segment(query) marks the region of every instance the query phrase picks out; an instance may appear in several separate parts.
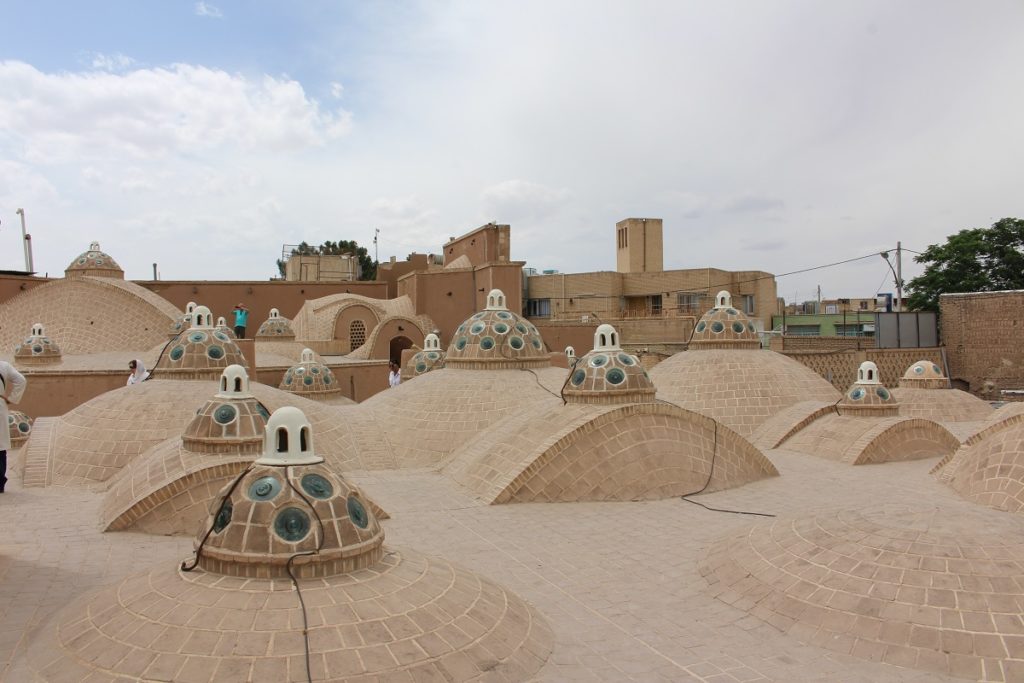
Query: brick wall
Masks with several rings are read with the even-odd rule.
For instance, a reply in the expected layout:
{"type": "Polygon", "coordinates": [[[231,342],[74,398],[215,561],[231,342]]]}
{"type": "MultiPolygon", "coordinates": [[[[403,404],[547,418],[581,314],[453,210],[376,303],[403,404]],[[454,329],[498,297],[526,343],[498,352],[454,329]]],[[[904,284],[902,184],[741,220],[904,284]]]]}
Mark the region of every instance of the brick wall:
{"type": "Polygon", "coordinates": [[[791,335],[780,336],[781,344],[778,350],[795,351],[828,351],[851,350],[861,350],[875,347],[874,337],[801,336],[791,335]]]}
{"type": "Polygon", "coordinates": [[[998,399],[1002,389],[1020,389],[1024,387],[1024,291],[1008,291],[941,295],[940,300],[941,335],[947,351],[951,380],[965,382],[969,391],[986,398],[998,399]]]}
{"type": "Polygon", "coordinates": [[[834,387],[843,391],[853,384],[860,364],[865,361],[872,361],[878,366],[880,378],[883,384],[890,388],[896,388],[900,380],[908,367],[919,360],[929,360],[941,366],[943,361],[940,348],[916,348],[914,349],[883,349],[815,351],[784,349],[783,354],[807,366],[832,383],[834,387]]]}

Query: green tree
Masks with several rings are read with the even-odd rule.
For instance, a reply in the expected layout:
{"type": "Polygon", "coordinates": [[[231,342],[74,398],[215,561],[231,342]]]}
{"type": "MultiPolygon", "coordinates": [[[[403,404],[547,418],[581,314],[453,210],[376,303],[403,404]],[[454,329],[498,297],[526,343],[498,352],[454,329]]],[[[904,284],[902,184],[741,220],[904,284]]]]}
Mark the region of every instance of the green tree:
{"type": "Polygon", "coordinates": [[[907,283],[908,303],[910,309],[938,311],[940,295],[946,293],[1024,289],[1024,219],[1004,218],[988,228],[966,229],[948,237],[946,243],[930,245],[922,254],[915,257],[915,262],[927,264],[924,273],[907,283]]]}
{"type": "MultiPolygon", "coordinates": [[[[377,264],[371,259],[366,248],[359,246],[355,240],[341,240],[334,242],[329,240],[318,246],[312,246],[304,241],[290,251],[292,255],[330,255],[353,254],[357,257],[361,272],[359,280],[371,281],[376,279],[377,264]]],[[[277,264],[281,276],[285,276],[285,261],[278,259],[277,264]]]]}

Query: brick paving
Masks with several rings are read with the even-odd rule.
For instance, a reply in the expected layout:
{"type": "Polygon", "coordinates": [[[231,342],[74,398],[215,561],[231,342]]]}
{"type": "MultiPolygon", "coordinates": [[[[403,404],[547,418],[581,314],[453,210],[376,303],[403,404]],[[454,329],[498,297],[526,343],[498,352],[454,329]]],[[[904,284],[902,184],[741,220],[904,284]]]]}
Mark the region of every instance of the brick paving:
{"type": "MultiPolygon", "coordinates": [[[[717,543],[759,527],[841,511],[883,508],[893,504],[955,519],[962,535],[991,526],[1006,515],[966,502],[927,473],[937,459],[854,467],[777,449],[767,453],[782,475],[699,498],[712,506],[777,514],[777,520],[709,511],[677,499],[650,502],[483,505],[447,477],[428,470],[358,472],[350,478],[392,515],[384,524],[388,546],[438,556],[492,580],[529,602],[546,618],[554,634],[554,648],[537,681],[958,681],[947,675],[856,657],[812,644],[743,609],[715,598],[699,567],[717,543]]],[[[101,494],[64,488],[23,489],[15,476],[0,500],[0,521],[6,530],[0,550],[0,666],[4,680],[18,680],[8,668],[43,622],[74,597],[137,573],[170,566],[190,555],[192,539],[99,531],[101,494]]]]}

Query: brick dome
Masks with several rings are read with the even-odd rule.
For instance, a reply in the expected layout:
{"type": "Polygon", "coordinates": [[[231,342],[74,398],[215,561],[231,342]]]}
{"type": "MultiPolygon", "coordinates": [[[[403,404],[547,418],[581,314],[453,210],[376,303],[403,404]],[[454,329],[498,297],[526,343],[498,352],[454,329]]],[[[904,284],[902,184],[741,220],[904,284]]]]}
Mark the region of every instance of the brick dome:
{"type": "Polygon", "coordinates": [[[838,410],[841,415],[866,416],[894,416],[899,414],[899,405],[896,399],[892,394],[881,382],[876,364],[870,361],[864,361],[858,369],[858,379],[847,391],[838,404],[838,410]]]}
{"type": "Polygon", "coordinates": [[[245,368],[239,365],[232,365],[224,369],[221,376],[219,391],[202,406],[182,434],[182,441],[186,448],[194,452],[223,453],[256,453],[261,451],[264,439],[264,432],[269,413],[249,390],[249,379],[245,368]]]}
{"type": "Polygon", "coordinates": [[[16,363],[23,365],[35,365],[60,362],[61,358],[61,351],[58,345],[46,335],[43,325],[36,322],[32,327],[30,335],[23,342],[15,347],[14,356],[16,363]]]}
{"type": "Polygon", "coordinates": [[[944,375],[941,368],[933,362],[926,360],[919,360],[909,367],[899,382],[900,388],[935,389],[949,389],[951,385],[948,378],[944,375]]]}
{"type": "Polygon", "coordinates": [[[550,357],[545,350],[544,343],[537,328],[528,321],[507,309],[505,296],[501,290],[490,291],[486,309],[473,315],[458,327],[447,352],[446,366],[454,368],[473,367],[479,368],[536,367],[550,366],[550,357]]]}
{"type": "Polygon", "coordinates": [[[157,363],[153,377],[172,377],[178,379],[217,379],[228,365],[248,366],[247,362],[234,340],[213,327],[212,315],[206,306],[198,306],[193,310],[189,329],[179,334],[169,342],[157,363]]]}
{"type": "Polygon", "coordinates": [[[88,250],[82,253],[68,265],[65,271],[65,277],[73,277],[85,275],[99,277],[108,277],[120,279],[125,279],[123,270],[112,257],[101,250],[98,242],[92,242],[88,250]]]}
{"type": "Polygon", "coordinates": [[[715,307],[703,315],[696,325],[688,347],[695,350],[728,348],[733,349],[760,349],[760,340],[754,326],[745,314],[732,306],[730,292],[723,290],[717,294],[715,307]]]}
{"type": "Polygon", "coordinates": [[[572,403],[626,403],[649,402],[654,400],[655,388],[647,373],[636,357],[623,351],[619,344],[618,334],[612,325],[602,324],[596,329],[594,349],[578,359],[571,357],[568,381],[563,392],[566,401],[572,403]]]}
{"type": "Polygon", "coordinates": [[[261,324],[255,336],[258,339],[271,340],[293,340],[295,336],[290,320],[281,316],[277,308],[271,308],[268,319],[261,324]]]}
{"type": "Polygon", "coordinates": [[[18,447],[27,440],[31,433],[33,421],[33,419],[23,412],[15,410],[8,410],[8,426],[9,434],[12,447],[18,447]]]}
{"type": "Polygon", "coordinates": [[[439,338],[435,333],[427,334],[424,340],[424,348],[411,356],[402,369],[402,378],[406,379],[418,376],[434,370],[445,368],[447,353],[441,349],[439,338]]]}
{"type": "Polygon", "coordinates": [[[279,386],[280,389],[309,398],[314,399],[335,395],[341,392],[341,388],[329,367],[317,358],[311,349],[305,348],[301,353],[300,362],[290,367],[286,372],[279,386]]]}

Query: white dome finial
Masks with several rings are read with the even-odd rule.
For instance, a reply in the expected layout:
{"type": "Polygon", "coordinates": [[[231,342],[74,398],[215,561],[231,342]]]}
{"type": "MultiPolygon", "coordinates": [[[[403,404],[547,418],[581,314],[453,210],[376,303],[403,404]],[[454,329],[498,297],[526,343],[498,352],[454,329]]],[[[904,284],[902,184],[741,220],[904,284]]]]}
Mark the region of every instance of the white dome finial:
{"type": "Polygon", "coordinates": [[[857,384],[868,384],[875,385],[880,384],[879,374],[877,366],[874,362],[866,361],[859,366],[858,373],[857,384]]]}
{"type": "Polygon", "coordinates": [[[594,350],[614,351],[621,350],[619,345],[618,334],[614,327],[608,324],[602,324],[598,326],[594,336],[594,350]]]}
{"type": "Polygon", "coordinates": [[[424,339],[424,350],[429,351],[440,351],[440,341],[438,335],[430,332],[424,339]]]}
{"type": "Polygon", "coordinates": [[[185,309],[185,313],[188,314],[192,314],[197,306],[198,305],[194,302],[190,301],[191,302],[188,302],[185,309]]]}
{"type": "Polygon", "coordinates": [[[209,308],[202,306],[196,306],[192,312],[191,325],[192,328],[212,328],[213,326],[212,314],[209,308]]]}
{"type": "Polygon", "coordinates": [[[272,308],[270,309],[269,318],[272,319],[276,319],[280,317],[278,308],[272,308]]]}
{"type": "Polygon", "coordinates": [[[221,398],[231,398],[236,399],[253,397],[250,391],[249,384],[249,380],[246,369],[240,365],[233,364],[226,367],[222,373],[220,383],[220,389],[217,396],[221,398]]]}
{"type": "Polygon", "coordinates": [[[90,243],[89,250],[97,252],[101,251],[100,245],[98,241],[94,241],[90,243]]]}
{"type": "Polygon", "coordinates": [[[306,348],[301,352],[300,359],[300,363],[311,363],[315,361],[314,353],[310,348],[306,348]]]}
{"type": "Polygon", "coordinates": [[[505,295],[500,289],[493,289],[488,293],[486,310],[508,310],[505,295]]]}
{"type": "Polygon", "coordinates": [[[576,353],[574,347],[570,345],[565,348],[564,352],[568,360],[572,360],[576,357],[576,353]]]}
{"type": "Polygon", "coordinates": [[[34,323],[31,329],[31,336],[45,336],[44,328],[41,323],[34,323]]]}
{"type": "Polygon", "coordinates": [[[267,422],[264,440],[264,454],[254,462],[260,465],[285,466],[318,464],[323,462],[323,458],[316,455],[313,449],[311,426],[307,418],[300,409],[290,406],[284,406],[275,411],[267,422]]]}
{"type": "Polygon", "coordinates": [[[716,301],[715,308],[728,308],[732,307],[731,300],[731,295],[729,291],[725,290],[720,290],[716,296],[716,301]]]}

